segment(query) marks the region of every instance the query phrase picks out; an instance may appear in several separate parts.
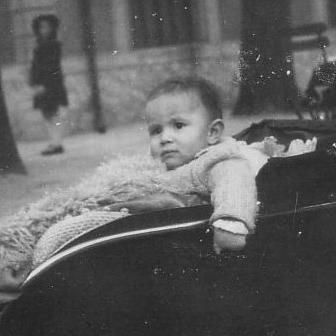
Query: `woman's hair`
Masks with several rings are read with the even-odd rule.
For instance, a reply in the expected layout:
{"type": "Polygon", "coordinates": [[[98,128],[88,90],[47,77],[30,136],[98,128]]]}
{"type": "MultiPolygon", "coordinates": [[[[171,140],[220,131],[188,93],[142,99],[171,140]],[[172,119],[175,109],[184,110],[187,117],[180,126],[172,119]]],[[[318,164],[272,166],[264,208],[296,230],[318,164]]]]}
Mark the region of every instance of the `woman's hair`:
{"type": "Polygon", "coordinates": [[[211,120],[220,119],[222,118],[222,103],[221,96],[217,87],[211,82],[203,78],[195,76],[190,76],[186,77],[179,77],[171,78],[167,80],[160,84],[152,90],[149,94],[147,98],[147,102],[148,102],[162,95],[174,93],[189,93],[191,92],[197,94],[201,102],[208,112],[211,120]]]}
{"type": "Polygon", "coordinates": [[[48,14],[44,15],[40,15],[34,18],[32,22],[32,28],[35,35],[35,36],[40,37],[40,30],[41,22],[45,21],[49,23],[52,30],[50,38],[52,38],[52,39],[57,37],[57,32],[60,22],[60,21],[55,15],[51,14],[48,14]]]}

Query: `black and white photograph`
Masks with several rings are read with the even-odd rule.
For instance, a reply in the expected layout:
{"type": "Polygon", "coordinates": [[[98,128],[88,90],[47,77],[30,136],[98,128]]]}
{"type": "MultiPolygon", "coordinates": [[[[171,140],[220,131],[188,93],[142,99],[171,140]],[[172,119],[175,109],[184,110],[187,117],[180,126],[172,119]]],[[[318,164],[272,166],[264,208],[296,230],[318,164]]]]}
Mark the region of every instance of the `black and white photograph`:
{"type": "Polygon", "coordinates": [[[0,0],[0,336],[336,336],[336,0],[0,0]]]}

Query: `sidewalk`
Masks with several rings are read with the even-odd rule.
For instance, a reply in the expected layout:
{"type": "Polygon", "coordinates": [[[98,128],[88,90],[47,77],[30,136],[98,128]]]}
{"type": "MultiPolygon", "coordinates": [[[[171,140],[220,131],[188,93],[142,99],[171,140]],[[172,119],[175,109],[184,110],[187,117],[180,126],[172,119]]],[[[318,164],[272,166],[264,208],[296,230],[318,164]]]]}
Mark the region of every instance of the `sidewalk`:
{"type": "MultiPolygon", "coordinates": [[[[64,154],[47,157],[40,156],[40,152],[45,146],[45,142],[19,143],[18,146],[21,157],[28,171],[28,176],[12,175],[0,177],[0,217],[9,215],[21,207],[35,201],[54,190],[72,185],[92,172],[103,161],[109,160],[120,154],[130,155],[134,153],[148,155],[146,126],[139,123],[111,129],[105,134],[90,133],[72,136],[65,139],[65,145],[66,151],[64,154]]],[[[252,122],[256,122],[264,118],[295,118],[295,116],[281,115],[283,116],[268,116],[232,118],[227,118],[225,125],[227,135],[232,135],[249,126],[252,122]]]]}

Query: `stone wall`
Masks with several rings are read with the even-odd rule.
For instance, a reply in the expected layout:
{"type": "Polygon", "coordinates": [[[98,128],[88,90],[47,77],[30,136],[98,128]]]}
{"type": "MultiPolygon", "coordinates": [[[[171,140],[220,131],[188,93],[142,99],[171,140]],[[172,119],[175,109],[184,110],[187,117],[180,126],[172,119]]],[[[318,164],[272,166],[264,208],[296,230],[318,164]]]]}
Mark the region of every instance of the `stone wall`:
{"type": "MultiPolygon", "coordinates": [[[[148,91],[161,81],[172,76],[192,74],[197,74],[213,81],[221,88],[225,105],[232,105],[236,95],[237,90],[234,86],[233,82],[237,69],[239,45],[235,42],[227,42],[219,47],[207,45],[189,45],[139,50],[134,52],[125,54],[106,53],[98,55],[99,81],[103,108],[106,121],[109,126],[113,126],[141,119],[145,98],[148,91]]],[[[27,67],[18,64],[14,67],[6,67],[3,71],[3,83],[13,131],[17,139],[24,140],[33,140],[42,139],[46,136],[40,112],[32,109],[30,89],[27,84],[27,67]]],[[[90,92],[87,81],[85,59],[82,57],[64,58],[63,65],[70,102],[69,111],[67,119],[68,131],[72,133],[91,129],[91,112],[88,104],[90,92]]]]}

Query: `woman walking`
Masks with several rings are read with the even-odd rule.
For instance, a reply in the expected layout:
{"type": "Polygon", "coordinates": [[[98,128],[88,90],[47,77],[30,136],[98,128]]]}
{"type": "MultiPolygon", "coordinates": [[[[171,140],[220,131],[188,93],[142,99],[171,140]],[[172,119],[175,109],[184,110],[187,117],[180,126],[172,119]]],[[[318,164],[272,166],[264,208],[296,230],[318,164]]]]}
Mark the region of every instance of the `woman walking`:
{"type": "Polygon", "coordinates": [[[36,46],[34,50],[30,76],[30,84],[33,88],[34,94],[34,108],[39,109],[43,116],[49,136],[50,143],[46,149],[42,151],[41,155],[46,155],[59,154],[65,152],[62,143],[63,129],[59,111],[61,106],[68,106],[67,94],[64,83],[61,65],[61,44],[57,39],[57,33],[59,25],[59,21],[57,17],[53,15],[40,15],[34,19],[32,25],[33,31],[36,37],[36,46]]]}

